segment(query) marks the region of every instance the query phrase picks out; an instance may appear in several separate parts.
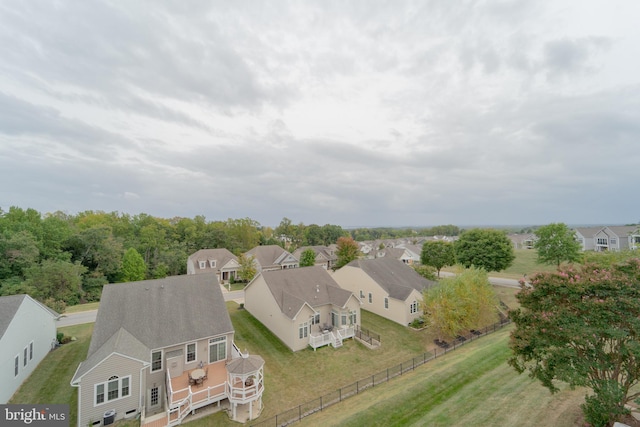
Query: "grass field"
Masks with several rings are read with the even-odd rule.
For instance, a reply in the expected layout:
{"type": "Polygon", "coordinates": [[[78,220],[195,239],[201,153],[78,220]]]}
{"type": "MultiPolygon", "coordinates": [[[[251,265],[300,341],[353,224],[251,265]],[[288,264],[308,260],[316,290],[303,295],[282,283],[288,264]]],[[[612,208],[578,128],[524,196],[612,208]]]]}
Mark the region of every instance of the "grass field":
{"type": "Polygon", "coordinates": [[[510,327],[473,342],[453,352],[429,362],[410,374],[404,375],[333,406],[302,420],[300,426],[472,426],[476,427],[511,426],[548,426],[565,427],[581,425],[581,405],[586,390],[571,390],[562,386],[560,392],[554,395],[526,375],[519,375],[505,363],[510,353],[507,346],[510,327]]]}
{"type": "MultiPolygon", "coordinates": [[[[287,348],[269,331],[246,311],[242,309],[234,302],[228,302],[227,307],[236,332],[234,340],[241,350],[262,356],[265,360],[265,379],[264,410],[259,420],[269,418],[281,412],[331,392],[429,351],[433,346],[433,337],[426,330],[416,331],[394,323],[366,311],[362,311],[362,326],[381,334],[382,348],[373,351],[353,340],[347,340],[342,348],[337,350],[329,347],[320,348],[316,351],[309,349],[293,353],[287,348]]],[[[77,392],[68,384],[79,363],[85,359],[93,327],[93,323],[59,329],[66,335],[75,336],[78,340],[65,345],[50,353],[12,399],[12,403],[70,403],[72,426],[76,418],[77,392]]],[[[193,427],[213,425],[234,425],[223,412],[203,419],[194,421],[189,424],[193,427]]],[[[495,287],[501,298],[510,306],[515,303],[514,295],[518,289],[495,287]]]]}

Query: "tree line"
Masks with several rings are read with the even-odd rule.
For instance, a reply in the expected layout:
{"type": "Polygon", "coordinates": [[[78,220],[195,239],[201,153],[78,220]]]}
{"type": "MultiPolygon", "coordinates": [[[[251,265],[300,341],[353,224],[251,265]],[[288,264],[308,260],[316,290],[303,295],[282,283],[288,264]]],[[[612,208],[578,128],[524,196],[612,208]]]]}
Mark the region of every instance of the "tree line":
{"type": "Polygon", "coordinates": [[[99,300],[103,284],[157,278],[186,273],[186,262],[189,255],[201,249],[210,248],[225,248],[238,256],[259,245],[278,244],[293,252],[297,247],[335,244],[342,237],[361,238],[365,236],[391,238],[406,234],[415,236],[432,231],[458,233],[455,226],[443,226],[420,230],[360,229],[348,231],[337,225],[297,224],[285,217],[276,228],[265,226],[250,218],[207,221],[205,216],[165,218],[156,217],[145,213],[134,215],[116,212],[86,211],[71,215],[60,211],[43,214],[34,209],[13,206],[6,211],[0,209],[0,296],[26,293],[61,311],[68,305],[99,300]]]}

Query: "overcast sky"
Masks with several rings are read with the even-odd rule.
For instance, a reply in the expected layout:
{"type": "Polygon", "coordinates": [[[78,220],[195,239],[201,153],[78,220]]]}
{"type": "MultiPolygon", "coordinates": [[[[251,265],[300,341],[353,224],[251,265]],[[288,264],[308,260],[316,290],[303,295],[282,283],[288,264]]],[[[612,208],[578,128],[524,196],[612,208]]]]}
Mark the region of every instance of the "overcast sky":
{"type": "Polygon", "coordinates": [[[0,3],[0,208],[6,211],[10,206],[73,214],[87,210],[151,215],[165,218],[205,216],[209,221],[248,217],[274,227],[286,216],[296,223],[349,226],[507,225],[561,223],[575,224],[622,224],[640,221],[640,1],[616,1],[320,1],[44,1],[5,0],[0,3]]]}

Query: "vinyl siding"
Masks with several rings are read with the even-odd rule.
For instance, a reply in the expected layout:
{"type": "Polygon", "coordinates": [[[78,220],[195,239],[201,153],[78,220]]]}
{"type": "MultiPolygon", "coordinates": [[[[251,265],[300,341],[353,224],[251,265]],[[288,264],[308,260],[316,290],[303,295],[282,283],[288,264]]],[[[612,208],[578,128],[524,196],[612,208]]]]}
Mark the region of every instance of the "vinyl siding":
{"type": "Polygon", "coordinates": [[[116,410],[116,420],[124,418],[127,411],[140,409],[140,370],[142,366],[141,362],[129,358],[118,354],[112,354],[101,363],[82,377],[79,390],[80,412],[78,419],[78,426],[86,426],[95,421],[102,420],[105,412],[111,410],[116,410]],[[110,377],[117,376],[121,378],[131,375],[130,390],[130,396],[112,401],[106,401],[100,405],[95,405],[95,384],[108,381],[110,377]]]}

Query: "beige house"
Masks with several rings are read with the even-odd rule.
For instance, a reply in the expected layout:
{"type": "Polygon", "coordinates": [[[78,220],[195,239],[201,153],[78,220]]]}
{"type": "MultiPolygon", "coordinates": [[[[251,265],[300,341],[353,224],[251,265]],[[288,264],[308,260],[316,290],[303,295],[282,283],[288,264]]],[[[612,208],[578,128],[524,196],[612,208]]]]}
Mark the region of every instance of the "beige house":
{"type": "Polygon", "coordinates": [[[248,419],[254,419],[261,413],[263,388],[263,360],[259,356],[243,354],[233,345],[234,332],[216,276],[211,273],[169,277],[163,279],[105,285],[86,360],[79,365],[70,384],[78,389],[78,426],[102,425],[114,420],[140,417],[140,425],[171,426],[180,424],[188,414],[199,408],[213,404],[228,406],[232,419],[243,422],[248,420],[239,416],[248,412],[248,419]]]}
{"type": "Polygon", "coordinates": [[[293,252],[293,256],[298,260],[301,260],[302,254],[305,251],[309,249],[313,250],[315,254],[315,264],[329,270],[333,268],[337,260],[337,257],[333,248],[330,248],[326,246],[305,246],[297,249],[293,252]]]}
{"type": "Polygon", "coordinates": [[[340,347],[344,339],[354,337],[356,328],[360,326],[360,301],[350,292],[339,287],[326,270],[319,266],[314,266],[287,270],[264,271],[256,276],[245,288],[245,308],[255,317],[268,328],[294,352],[310,346],[315,349],[325,345],[340,347]]]}
{"type": "Polygon", "coordinates": [[[189,256],[187,262],[187,274],[194,274],[215,273],[220,284],[228,284],[230,279],[235,278],[240,267],[237,257],[228,250],[224,248],[219,248],[215,249],[202,249],[189,256]]]}
{"type": "Polygon", "coordinates": [[[269,271],[293,268],[297,268],[299,265],[299,260],[290,253],[278,245],[267,245],[263,246],[257,246],[245,253],[248,258],[253,257],[258,272],[265,271],[269,271]]]}
{"type": "Polygon", "coordinates": [[[422,277],[411,267],[396,259],[385,257],[374,259],[359,259],[351,262],[335,272],[332,277],[341,287],[357,295],[363,303],[362,308],[405,326],[423,314],[420,304],[423,299],[422,291],[436,284],[422,277]]]}

